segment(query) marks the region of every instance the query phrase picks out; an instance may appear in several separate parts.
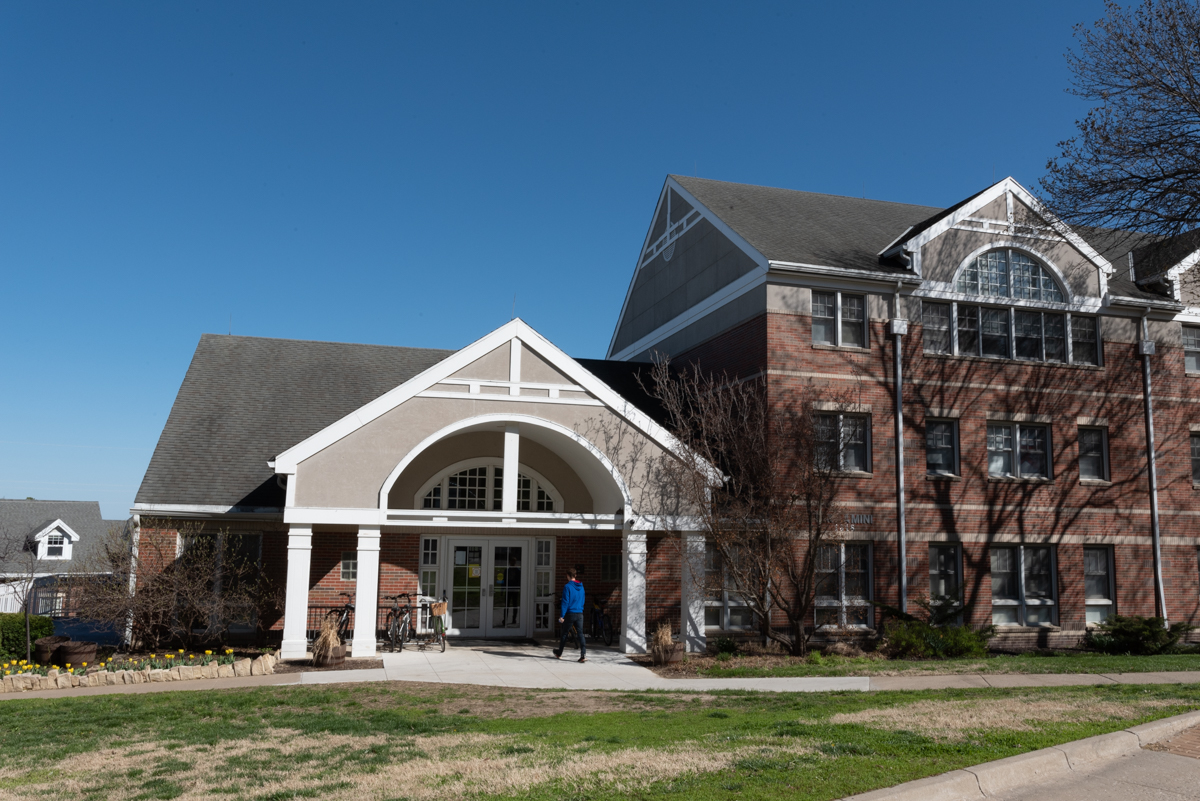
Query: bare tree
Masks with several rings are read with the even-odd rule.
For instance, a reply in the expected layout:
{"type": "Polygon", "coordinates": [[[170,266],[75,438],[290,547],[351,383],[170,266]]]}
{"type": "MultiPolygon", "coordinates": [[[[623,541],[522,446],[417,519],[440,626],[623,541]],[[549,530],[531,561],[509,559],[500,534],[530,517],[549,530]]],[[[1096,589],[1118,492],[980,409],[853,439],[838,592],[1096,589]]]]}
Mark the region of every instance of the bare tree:
{"type": "Polygon", "coordinates": [[[1077,124],[1079,135],[1059,143],[1060,155],[1047,163],[1048,175],[1040,182],[1048,207],[1071,224],[1114,228],[1173,236],[1200,226],[1200,8],[1194,0],[1146,0],[1130,10],[1114,0],[1106,0],[1106,16],[1090,27],[1079,25],[1075,28],[1077,51],[1066,55],[1073,77],[1071,93],[1098,104],[1077,124]]]}
{"type": "Polygon", "coordinates": [[[704,373],[697,367],[675,372],[664,359],[652,371],[653,387],[646,389],[662,403],[674,434],[687,447],[679,459],[667,459],[656,473],[678,499],[685,514],[698,518],[708,544],[703,578],[696,574],[708,594],[731,592],[752,612],[761,635],[794,654],[804,654],[813,631],[819,564],[839,556],[828,548],[842,538],[847,527],[836,500],[843,461],[854,446],[855,423],[844,425],[843,413],[851,410],[851,394],[823,393],[810,386],[784,397],[771,398],[764,380],[739,381],[704,373]],[[723,478],[714,481],[712,466],[719,468],[723,478]]]}

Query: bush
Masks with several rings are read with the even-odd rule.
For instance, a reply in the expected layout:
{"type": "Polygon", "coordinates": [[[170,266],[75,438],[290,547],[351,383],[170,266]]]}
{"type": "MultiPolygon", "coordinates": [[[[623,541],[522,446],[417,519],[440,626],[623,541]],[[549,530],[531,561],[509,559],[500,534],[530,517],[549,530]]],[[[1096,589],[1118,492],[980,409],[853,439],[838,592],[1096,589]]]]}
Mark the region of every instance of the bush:
{"type": "Polygon", "coordinates": [[[735,654],[738,650],[738,645],[737,641],[730,637],[718,637],[715,642],[715,647],[718,654],[735,654]]]}
{"type": "Polygon", "coordinates": [[[1096,631],[1089,631],[1085,643],[1089,648],[1111,655],[1156,655],[1174,649],[1182,637],[1196,627],[1180,621],[1166,628],[1162,617],[1123,616],[1115,614],[1096,631]]]}
{"type": "Polygon", "coordinates": [[[978,658],[986,656],[988,640],[992,633],[991,627],[976,630],[966,626],[935,626],[925,621],[913,620],[892,621],[886,630],[886,650],[892,658],[923,659],[978,658]]]}
{"type": "MultiPolygon", "coordinates": [[[[19,660],[26,658],[26,644],[25,617],[23,613],[0,613],[0,659],[7,661],[14,658],[19,660]]],[[[41,637],[52,636],[54,632],[53,620],[47,616],[30,615],[30,643],[41,637]]]]}

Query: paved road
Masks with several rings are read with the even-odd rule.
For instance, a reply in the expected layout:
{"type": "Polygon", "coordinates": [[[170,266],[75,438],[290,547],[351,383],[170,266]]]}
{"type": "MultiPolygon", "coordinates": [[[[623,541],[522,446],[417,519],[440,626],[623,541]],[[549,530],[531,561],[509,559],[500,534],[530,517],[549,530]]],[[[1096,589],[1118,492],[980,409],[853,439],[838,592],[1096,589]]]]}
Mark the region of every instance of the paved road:
{"type": "Polygon", "coordinates": [[[1200,759],[1169,753],[1147,750],[1143,750],[1132,755],[1107,761],[1095,768],[1076,771],[1070,777],[991,797],[1000,801],[1173,801],[1184,799],[1200,799],[1200,759]]]}

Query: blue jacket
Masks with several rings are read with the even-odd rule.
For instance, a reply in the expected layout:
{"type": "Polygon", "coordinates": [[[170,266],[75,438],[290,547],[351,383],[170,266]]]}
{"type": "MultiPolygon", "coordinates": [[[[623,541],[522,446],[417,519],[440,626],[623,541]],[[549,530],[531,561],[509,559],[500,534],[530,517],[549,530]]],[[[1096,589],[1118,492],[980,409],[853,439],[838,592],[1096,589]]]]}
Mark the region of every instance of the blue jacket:
{"type": "Polygon", "coordinates": [[[584,586],[579,581],[571,580],[564,585],[561,603],[561,612],[560,617],[564,617],[568,614],[573,613],[583,613],[585,608],[585,595],[584,586]]]}

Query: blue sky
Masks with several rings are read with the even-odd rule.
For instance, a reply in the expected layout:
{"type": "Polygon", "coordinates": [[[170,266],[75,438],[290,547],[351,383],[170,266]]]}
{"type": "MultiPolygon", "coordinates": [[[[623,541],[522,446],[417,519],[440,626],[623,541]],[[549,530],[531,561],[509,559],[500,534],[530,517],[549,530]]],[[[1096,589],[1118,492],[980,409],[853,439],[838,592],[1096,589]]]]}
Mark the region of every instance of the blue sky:
{"type": "Polygon", "coordinates": [[[125,517],[200,335],[204,332],[455,348],[478,338],[516,313],[574,356],[603,357],[664,175],[671,173],[932,205],[948,205],[1010,173],[1031,189],[1084,108],[1065,91],[1072,25],[1102,16],[1100,1],[992,4],[936,3],[155,4],[2,3],[0,11],[0,269],[4,313],[0,318],[0,496],[99,500],[106,517],[125,517]]]}

